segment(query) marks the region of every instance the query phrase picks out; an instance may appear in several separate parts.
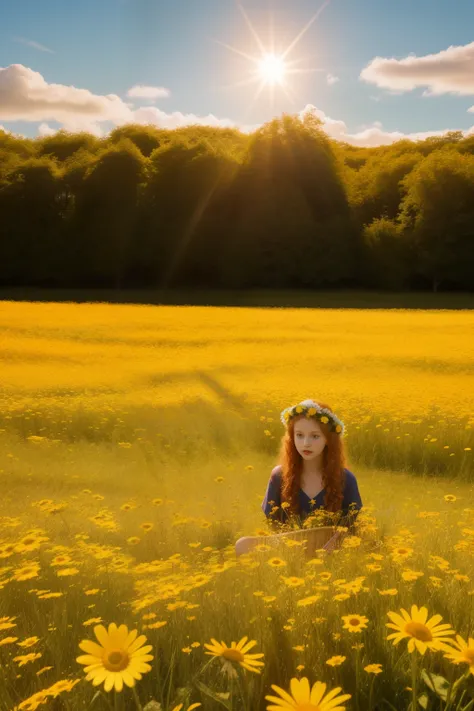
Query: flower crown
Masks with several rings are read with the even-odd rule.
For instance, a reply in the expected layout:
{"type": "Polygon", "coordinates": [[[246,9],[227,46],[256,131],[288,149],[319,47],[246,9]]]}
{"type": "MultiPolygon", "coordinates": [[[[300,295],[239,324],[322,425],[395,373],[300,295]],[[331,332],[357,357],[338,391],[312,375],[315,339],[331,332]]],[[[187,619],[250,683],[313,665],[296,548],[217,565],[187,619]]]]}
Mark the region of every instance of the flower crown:
{"type": "Polygon", "coordinates": [[[290,420],[298,415],[304,414],[307,418],[314,417],[321,422],[330,425],[330,431],[333,431],[342,436],[345,430],[344,423],[330,410],[326,408],[321,408],[314,400],[305,400],[300,403],[284,409],[281,413],[280,418],[283,425],[286,426],[290,420]]]}

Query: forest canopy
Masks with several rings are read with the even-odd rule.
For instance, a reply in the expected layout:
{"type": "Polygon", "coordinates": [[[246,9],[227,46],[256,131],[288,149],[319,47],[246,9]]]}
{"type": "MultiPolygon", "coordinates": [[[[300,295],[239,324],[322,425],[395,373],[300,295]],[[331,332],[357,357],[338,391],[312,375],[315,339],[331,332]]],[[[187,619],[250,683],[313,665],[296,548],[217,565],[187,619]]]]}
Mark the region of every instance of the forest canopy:
{"type": "Polygon", "coordinates": [[[328,138],[319,119],[310,113],[302,117],[286,115],[272,120],[250,135],[228,128],[193,126],[169,130],[150,125],[127,124],[115,129],[105,138],[63,131],[30,140],[0,131],[0,286],[156,288],[196,286],[210,288],[322,288],[353,287],[401,290],[473,290],[474,276],[474,137],[455,132],[418,141],[401,140],[388,146],[362,148],[328,138]]]}

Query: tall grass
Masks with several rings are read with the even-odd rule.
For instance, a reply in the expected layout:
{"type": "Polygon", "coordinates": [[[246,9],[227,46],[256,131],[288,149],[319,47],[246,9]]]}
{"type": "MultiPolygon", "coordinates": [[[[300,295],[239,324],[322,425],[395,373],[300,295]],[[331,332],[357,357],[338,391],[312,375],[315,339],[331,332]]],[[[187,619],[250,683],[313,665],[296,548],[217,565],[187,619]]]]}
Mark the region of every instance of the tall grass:
{"type": "MultiPolygon", "coordinates": [[[[264,710],[273,683],[289,691],[291,677],[320,680],[351,695],[347,709],[407,709],[413,694],[411,658],[416,659],[417,694],[426,708],[448,708],[446,701],[424,681],[423,669],[451,682],[461,678],[468,665],[455,665],[438,650],[410,656],[405,639],[397,647],[387,640],[387,612],[426,604],[430,616],[438,613],[465,639],[473,637],[474,515],[472,448],[472,343],[467,336],[473,318],[470,313],[346,312],[282,311],[4,303],[0,325],[3,329],[0,473],[3,494],[0,506],[0,710],[34,709],[34,694],[66,678],[78,684],[45,699],[52,709],[132,709],[156,699],[164,711],[200,702],[203,709],[264,710]],[[319,553],[307,564],[297,547],[236,558],[233,545],[240,536],[268,531],[260,506],[282,433],[279,410],[306,397],[326,399],[347,425],[348,466],[357,476],[363,501],[358,536],[346,539],[345,547],[331,555],[319,553]],[[80,640],[93,639],[95,624],[124,623],[146,636],[155,658],[133,692],[128,687],[116,694],[91,685],[78,661],[80,640]],[[264,653],[261,675],[204,653],[212,637],[229,645],[245,636],[258,642],[250,653],[264,653]],[[358,632],[344,628],[343,616],[364,615],[369,623],[358,632]],[[382,673],[375,675],[363,667],[381,663],[382,673]],[[334,657],[346,657],[339,665],[326,663],[334,657]]],[[[467,679],[459,687],[455,702],[466,708],[472,693],[467,679]]]]}

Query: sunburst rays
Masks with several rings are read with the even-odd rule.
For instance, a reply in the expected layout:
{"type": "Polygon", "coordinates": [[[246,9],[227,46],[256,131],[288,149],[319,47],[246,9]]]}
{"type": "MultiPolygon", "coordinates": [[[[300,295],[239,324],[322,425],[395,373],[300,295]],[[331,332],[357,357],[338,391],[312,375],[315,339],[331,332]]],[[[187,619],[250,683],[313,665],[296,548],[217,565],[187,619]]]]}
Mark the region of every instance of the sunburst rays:
{"type": "Polygon", "coordinates": [[[275,89],[282,90],[291,103],[295,104],[295,98],[290,88],[289,79],[290,75],[326,71],[322,68],[301,68],[297,67],[301,59],[288,60],[287,58],[320,15],[323,10],[329,5],[332,0],[325,0],[321,6],[285,49],[281,53],[275,49],[275,36],[272,15],[270,26],[270,46],[266,47],[240,1],[235,1],[258,47],[260,54],[255,56],[219,40],[215,40],[218,44],[248,60],[254,65],[254,71],[246,78],[232,85],[234,87],[244,86],[255,83],[258,85],[252,100],[246,112],[247,115],[264,89],[268,88],[271,104],[273,108],[275,97],[275,89]]]}

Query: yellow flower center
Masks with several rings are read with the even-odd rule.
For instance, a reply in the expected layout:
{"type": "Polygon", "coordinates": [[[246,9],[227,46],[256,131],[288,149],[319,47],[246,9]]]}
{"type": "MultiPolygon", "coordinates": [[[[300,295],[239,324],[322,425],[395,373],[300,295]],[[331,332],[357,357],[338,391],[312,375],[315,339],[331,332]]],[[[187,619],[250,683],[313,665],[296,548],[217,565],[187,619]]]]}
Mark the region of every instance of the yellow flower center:
{"type": "Polygon", "coordinates": [[[317,711],[321,710],[319,705],[315,705],[309,702],[305,702],[301,703],[297,703],[295,707],[295,711],[317,711]]]}
{"type": "Polygon", "coordinates": [[[464,650],[464,656],[466,660],[470,665],[474,665],[474,649],[470,648],[464,650]]]}
{"type": "Polygon", "coordinates": [[[356,618],[352,618],[349,620],[349,624],[352,626],[359,626],[361,623],[362,622],[358,619],[356,618]]]}
{"type": "Polygon", "coordinates": [[[421,623],[412,621],[406,624],[405,628],[405,632],[417,639],[424,642],[429,642],[433,640],[432,634],[426,625],[421,623]]]}
{"type": "Polygon", "coordinates": [[[118,672],[128,667],[129,662],[129,658],[127,653],[123,650],[112,650],[105,653],[104,666],[110,671],[118,672]]]}
{"type": "Polygon", "coordinates": [[[224,651],[223,650],[222,656],[227,659],[231,661],[239,662],[243,661],[244,657],[244,655],[238,650],[233,648],[229,648],[224,651]]]}

